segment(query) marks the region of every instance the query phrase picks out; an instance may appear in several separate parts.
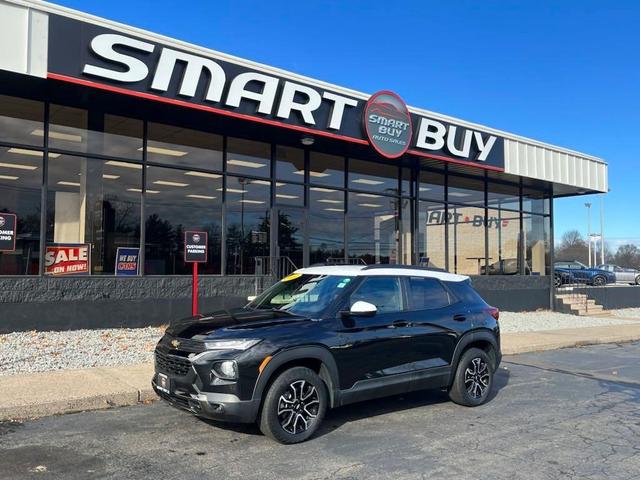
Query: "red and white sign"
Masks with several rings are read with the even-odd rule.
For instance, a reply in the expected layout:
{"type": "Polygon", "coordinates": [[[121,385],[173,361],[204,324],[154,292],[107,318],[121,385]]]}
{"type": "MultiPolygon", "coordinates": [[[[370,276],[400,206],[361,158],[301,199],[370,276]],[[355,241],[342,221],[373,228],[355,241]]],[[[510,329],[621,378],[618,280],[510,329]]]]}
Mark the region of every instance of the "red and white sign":
{"type": "Polygon", "coordinates": [[[45,274],[52,275],[67,275],[90,274],[90,244],[57,244],[55,245],[47,245],[45,256],[45,274]]]}

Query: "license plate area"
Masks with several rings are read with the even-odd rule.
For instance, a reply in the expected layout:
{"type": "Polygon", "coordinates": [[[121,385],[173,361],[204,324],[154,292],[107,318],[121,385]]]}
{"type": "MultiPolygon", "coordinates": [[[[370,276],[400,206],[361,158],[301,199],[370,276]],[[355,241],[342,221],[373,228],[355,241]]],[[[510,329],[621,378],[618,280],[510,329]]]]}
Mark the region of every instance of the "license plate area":
{"type": "Polygon", "coordinates": [[[157,377],[157,381],[156,383],[157,389],[165,393],[170,394],[170,380],[168,376],[164,374],[158,372],[157,377]]]}

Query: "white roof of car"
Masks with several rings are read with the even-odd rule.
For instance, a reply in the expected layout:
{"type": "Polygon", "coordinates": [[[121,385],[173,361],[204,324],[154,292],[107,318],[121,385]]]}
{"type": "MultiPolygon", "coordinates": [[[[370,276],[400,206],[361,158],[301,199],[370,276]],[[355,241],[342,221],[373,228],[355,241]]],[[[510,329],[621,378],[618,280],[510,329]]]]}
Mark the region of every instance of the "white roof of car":
{"type": "Polygon", "coordinates": [[[407,276],[436,278],[445,281],[461,282],[470,279],[465,275],[453,274],[445,271],[431,270],[423,268],[413,268],[400,266],[396,268],[389,266],[380,267],[361,265],[330,265],[326,266],[313,266],[297,270],[293,273],[315,275],[363,276],[407,276]]]}

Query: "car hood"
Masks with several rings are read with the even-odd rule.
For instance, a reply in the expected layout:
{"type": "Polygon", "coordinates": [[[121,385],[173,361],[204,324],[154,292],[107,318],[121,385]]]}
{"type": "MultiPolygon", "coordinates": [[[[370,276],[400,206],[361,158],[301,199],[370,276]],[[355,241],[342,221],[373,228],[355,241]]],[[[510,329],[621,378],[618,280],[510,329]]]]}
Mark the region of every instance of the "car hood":
{"type": "Polygon", "coordinates": [[[223,310],[183,318],[172,322],[165,332],[175,337],[191,338],[197,335],[207,335],[224,328],[243,329],[257,329],[286,324],[309,321],[309,318],[290,314],[286,312],[277,310],[258,310],[242,308],[223,310]]]}

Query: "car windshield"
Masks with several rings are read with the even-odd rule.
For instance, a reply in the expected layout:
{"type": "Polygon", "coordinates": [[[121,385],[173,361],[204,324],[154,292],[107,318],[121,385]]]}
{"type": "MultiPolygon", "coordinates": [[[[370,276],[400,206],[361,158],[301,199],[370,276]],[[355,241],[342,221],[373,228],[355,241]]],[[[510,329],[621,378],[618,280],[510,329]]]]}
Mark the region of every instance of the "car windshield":
{"type": "Polygon", "coordinates": [[[264,309],[276,309],[306,316],[318,316],[339,297],[347,285],[352,281],[354,277],[329,275],[313,275],[293,274],[286,277],[266,291],[248,305],[249,308],[264,309]]]}

